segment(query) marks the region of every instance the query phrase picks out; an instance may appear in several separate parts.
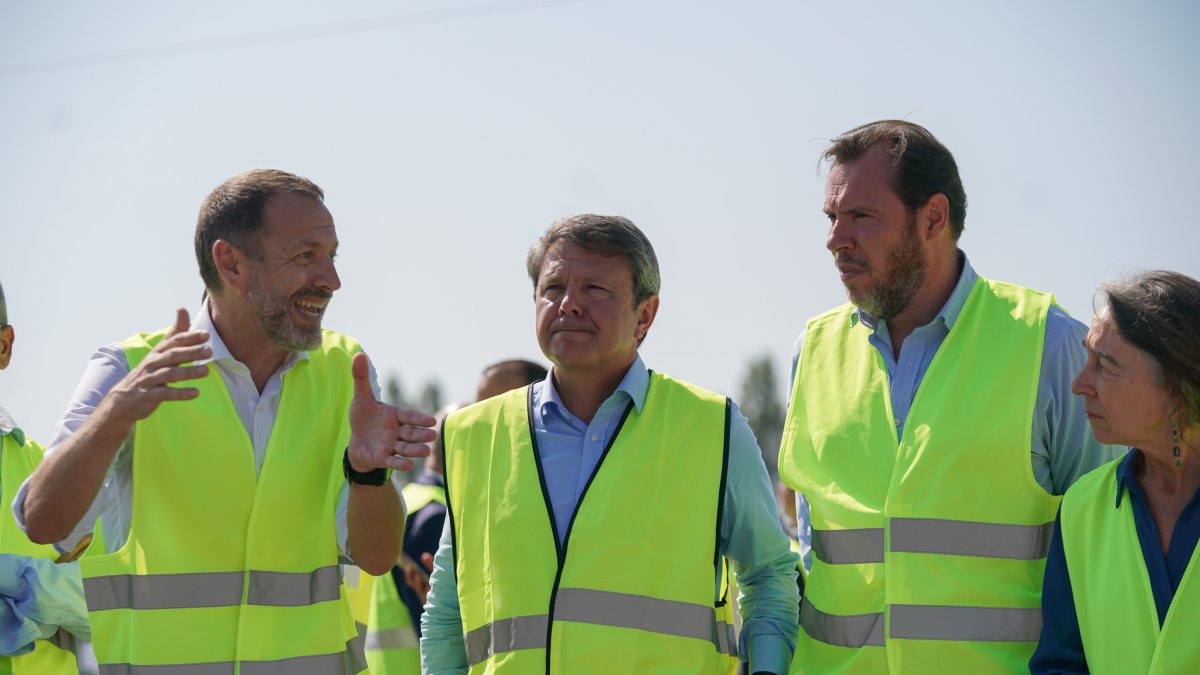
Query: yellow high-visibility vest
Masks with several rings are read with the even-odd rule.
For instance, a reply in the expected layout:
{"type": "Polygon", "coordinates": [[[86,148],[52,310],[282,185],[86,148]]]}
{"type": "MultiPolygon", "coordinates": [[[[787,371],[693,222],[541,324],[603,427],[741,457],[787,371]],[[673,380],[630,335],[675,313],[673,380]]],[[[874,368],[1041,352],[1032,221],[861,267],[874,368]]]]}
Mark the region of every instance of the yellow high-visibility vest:
{"type": "Polygon", "coordinates": [[[719,522],[728,456],[729,404],[725,398],[653,372],[642,411],[628,410],[581,496],[561,544],[531,430],[528,386],[451,413],[445,427],[447,493],[453,535],[459,599],[470,672],[562,675],[626,673],[730,673],[736,642],[715,581],[723,560],[718,551],[719,522]]]}
{"type": "Polygon", "coordinates": [[[1126,494],[1116,503],[1118,484],[1116,469],[1121,460],[1115,460],[1084,475],[1069,489],[1063,500],[1060,521],[1063,544],[1088,670],[1099,675],[1163,675],[1195,672],[1200,666],[1200,642],[1195,633],[1200,623],[1200,546],[1194,552],[1161,626],[1135,523],[1131,498],[1126,494]]]}
{"type": "MultiPolygon", "coordinates": [[[[34,544],[16,524],[11,505],[20,486],[41,461],[45,450],[43,446],[15,430],[0,437],[0,524],[0,553],[54,560],[60,556],[53,546],[34,544]]],[[[32,653],[12,658],[0,656],[0,675],[11,673],[18,675],[75,675],[77,668],[73,635],[60,630],[53,640],[38,640],[32,653]]]]}
{"type": "MultiPolygon", "coordinates": [[[[391,574],[373,579],[369,600],[366,637],[366,658],[371,675],[420,675],[419,637],[413,625],[408,606],[402,601],[391,574]]],[[[439,486],[410,483],[403,488],[404,499],[411,515],[431,503],[446,504],[445,489],[439,486]]]]}
{"type": "Polygon", "coordinates": [[[791,673],[1024,673],[1041,630],[1040,589],[1058,499],[1038,486],[1031,469],[1031,432],[1050,295],[981,279],[974,285],[953,327],[926,372],[899,438],[883,358],[869,342],[870,328],[852,321],[853,305],[845,305],[808,322],[781,447],[778,469],[787,484],[805,495],[810,505],[814,555],[801,608],[801,627],[791,673]]]}
{"type": "MultiPolygon", "coordinates": [[[[188,666],[188,673],[290,674],[360,673],[366,664],[354,662],[349,644],[355,635],[338,564],[335,516],[337,499],[344,484],[341,460],[349,439],[348,408],[353,396],[350,359],[361,348],[351,339],[326,330],[323,343],[284,375],[280,406],[260,473],[256,476],[253,448],[214,363],[205,378],[181,384],[200,389],[198,399],[163,403],[154,414],[136,424],[133,443],[133,515],[128,539],[117,552],[81,559],[96,658],[102,669],[147,666],[188,666]]],[[[129,365],[134,369],[166,333],[136,335],[122,343],[129,365]]]]}

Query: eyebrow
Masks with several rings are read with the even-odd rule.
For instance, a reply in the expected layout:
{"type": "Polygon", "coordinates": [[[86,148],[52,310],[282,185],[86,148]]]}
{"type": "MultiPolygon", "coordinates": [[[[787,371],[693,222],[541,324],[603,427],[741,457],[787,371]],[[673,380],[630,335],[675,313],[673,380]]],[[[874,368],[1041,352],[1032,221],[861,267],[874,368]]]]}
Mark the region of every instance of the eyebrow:
{"type": "Polygon", "coordinates": [[[1095,355],[1100,359],[1119,367],[1121,364],[1109,354],[1094,348],[1090,346],[1085,338],[1082,343],[1086,351],[1096,354],[1095,355]]]}

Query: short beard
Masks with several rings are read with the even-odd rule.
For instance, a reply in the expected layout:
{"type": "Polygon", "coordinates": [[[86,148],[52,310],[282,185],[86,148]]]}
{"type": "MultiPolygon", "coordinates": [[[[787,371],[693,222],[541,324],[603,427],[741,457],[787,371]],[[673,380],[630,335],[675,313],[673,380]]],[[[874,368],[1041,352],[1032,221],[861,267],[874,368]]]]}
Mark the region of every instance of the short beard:
{"type": "Polygon", "coordinates": [[[276,345],[289,352],[300,352],[314,350],[322,344],[323,336],[320,327],[313,329],[302,329],[292,321],[290,311],[292,302],[300,297],[309,296],[327,298],[331,295],[311,289],[305,289],[282,301],[262,289],[261,276],[255,275],[247,292],[246,297],[250,310],[266,336],[276,345]]]}
{"type": "Polygon", "coordinates": [[[915,218],[909,221],[907,231],[900,244],[890,252],[880,280],[871,287],[857,293],[847,289],[850,300],[868,315],[883,321],[892,319],[907,308],[924,282],[928,260],[917,238],[915,218]]]}

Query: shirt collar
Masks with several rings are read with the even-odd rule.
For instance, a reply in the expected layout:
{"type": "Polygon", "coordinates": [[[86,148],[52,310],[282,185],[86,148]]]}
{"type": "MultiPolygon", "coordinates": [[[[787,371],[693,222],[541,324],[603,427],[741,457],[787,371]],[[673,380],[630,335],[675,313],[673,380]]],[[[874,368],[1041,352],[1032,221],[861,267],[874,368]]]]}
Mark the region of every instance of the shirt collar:
{"type": "Polygon", "coordinates": [[[17,426],[15,421],[11,416],[4,408],[0,407],[0,436],[11,434],[19,446],[24,446],[25,442],[25,437],[23,431],[17,426]]]}
{"type": "MultiPolygon", "coordinates": [[[[649,386],[649,372],[641,358],[639,353],[610,397],[623,393],[633,402],[635,412],[640,415],[649,386]]],[[[547,414],[551,406],[563,411],[567,410],[554,385],[553,366],[543,384],[545,388],[545,399],[540,407],[543,415],[547,414]]]]}
{"type": "MultiPolygon", "coordinates": [[[[206,330],[210,336],[209,344],[212,354],[210,358],[196,361],[194,365],[205,365],[211,362],[226,361],[241,364],[232,354],[218,332],[211,317],[209,301],[207,295],[201,308],[196,313],[191,325],[191,330],[206,330]]],[[[300,352],[289,352],[277,372],[286,372],[297,363],[308,360],[308,352],[302,351],[300,352]]]]}
{"type": "Polygon", "coordinates": [[[1137,460],[1141,453],[1140,449],[1132,448],[1118,463],[1116,470],[1117,486],[1116,491],[1114,508],[1119,508],[1124,494],[1127,490],[1130,491],[1141,488],[1137,483],[1135,473],[1137,460]]]}
{"type": "MultiPolygon", "coordinates": [[[[978,278],[977,274],[964,251],[958,250],[958,257],[962,264],[962,270],[958,281],[948,299],[938,313],[930,323],[936,322],[940,319],[945,325],[948,331],[952,329],[968,297],[978,278]]],[[[886,329],[886,322],[882,322],[858,308],[851,315],[852,326],[861,323],[875,332],[886,329]]]]}

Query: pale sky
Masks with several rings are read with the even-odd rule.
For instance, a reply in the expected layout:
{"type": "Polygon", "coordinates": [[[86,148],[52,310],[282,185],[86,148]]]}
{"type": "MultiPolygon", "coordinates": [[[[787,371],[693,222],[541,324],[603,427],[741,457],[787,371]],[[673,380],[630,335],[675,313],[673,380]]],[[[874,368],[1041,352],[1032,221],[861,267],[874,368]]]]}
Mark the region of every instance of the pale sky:
{"type": "Polygon", "coordinates": [[[359,338],[383,374],[399,373],[410,392],[428,378],[440,378],[450,399],[469,398],[483,365],[507,357],[537,358],[531,288],[523,267],[527,245],[558,217],[579,212],[615,213],[634,219],[654,243],[663,268],[662,306],[641,354],[650,367],[734,396],[751,357],[769,352],[785,380],[790,351],[807,318],[846,300],[827,252],[818,154],[830,137],[864,122],[898,116],[925,125],[955,153],[970,201],[962,247],[982,275],[1050,291],[1078,318],[1089,320],[1096,283],[1127,271],[1164,267],[1200,277],[1200,220],[1188,205],[1200,182],[1200,5],[1194,2],[1014,1],[999,3],[590,1],[586,2],[115,2],[0,3],[0,275],[17,335],[14,361],[0,376],[0,401],[33,437],[48,441],[89,356],[98,346],[169,325],[175,307],[197,308],[202,289],[190,243],[200,202],[219,182],[247,168],[276,167],[305,175],[324,187],[339,230],[342,288],[331,303],[325,325],[359,338]]]}

